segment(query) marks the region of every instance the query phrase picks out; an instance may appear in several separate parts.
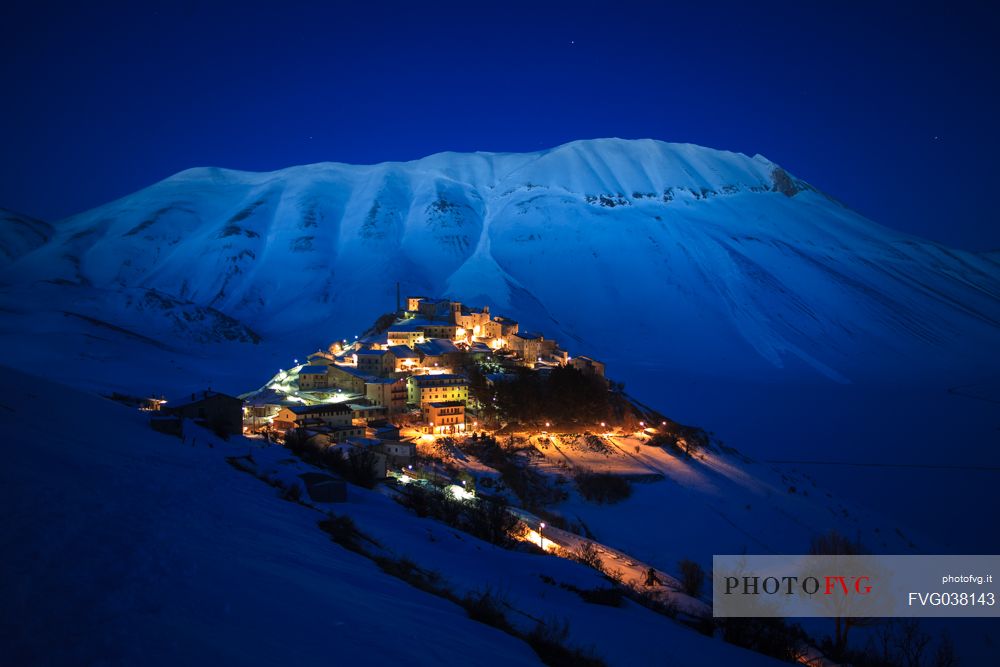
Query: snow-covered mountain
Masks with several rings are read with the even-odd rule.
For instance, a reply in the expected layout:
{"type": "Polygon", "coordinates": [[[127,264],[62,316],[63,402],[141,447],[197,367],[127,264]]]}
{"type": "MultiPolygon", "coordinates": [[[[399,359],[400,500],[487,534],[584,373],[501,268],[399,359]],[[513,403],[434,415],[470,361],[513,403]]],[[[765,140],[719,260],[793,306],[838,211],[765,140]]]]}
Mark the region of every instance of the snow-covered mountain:
{"type": "MultiPolygon", "coordinates": [[[[412,162],[358,166],[324,163],[259,174],[203,167],[184,171],[144,190],[50,226],[7,214],[0,280],[0,306],[6,309],[0,337],[61,335],[67,317],[88,338],[126,338],[186,351],[216,342],[283,341],[290,356],[367,326],[378,314],[394,309],[396,281],[406,293],[445,295],[486,304],[564,341],[571,351],[599,355],[613,362],[641,358],[649,368],[738,376],[805,373],[846,381],[876,370],[990,363],[982,354],[1000,343],[1000,266],[992,255],[963,252],[880,227],[764,158],[682,144],[610,139],[575,142],[533,154],[443,153],[412,162]],[[26,240],[6,240],[12,224],[31,231],[26,240]]],[[[77,346],[63,340],[54,358],[77,346]]],[[[7,363],[24,364],[24,354],[7,355],[7,363]]]]}
{"type": "MultiPolygon", "coordinates": [[[[406,294],[446,295],[492,308],[561,341],[571,352],[595,355],[637,396],[675,418],[697,422],[758,458],[863,460],[879,467],[849,469],[853,484],[843,489],[843,468],[808,467],[821,484],[774,485],[775,492],[758,489],[771,464],[733,468],[732,479],[674,480],[642,485],[628,503],[613,507],[563,507],[605,539],[658,564],[754,544],[765,550],[800,549],[817,522],[803,522],[798,512],[841,502],[816,490],[825,486],[848,496],[872,489],[871,506],[887,507],[889,531],[863,533],[873,547],[890,549],[916,522],[950,550],[991,552],[996,544],[971,508],[991,505],[993,481],[965,468],[908,471],[891,479],[885,461],[934,462],[961,443],[964,462],[995,468],[993,382],[950,391],[965,368],[987,377],[1000,368],[1000,254],[963,252],[880,227],[764,158],[654,141],[594,140],[529,154],[438,154],[413,162],[360,166],[326,163],[259,174],[216,169],[191,169],[102,207],[51,224],[0,210],[0,364],[28,371],[0,373],[3,404],[14,416],[7,490],[15,518],[10,536],[28,535],[13,561],[19,580],[59,587],[37,552],[76,553],[71,526],[101,523],[116,548],[124,531],[148,546],[133,560],[128,580],[143,583],[162,568],[198,559],[221,514],[202,512],[205,521],[172,525],[194,507],[250,507],[226,519],[235,528],[187,585],[137,598],[128,585],[98,612],[152,610],[177,625],[200,603],[212,614],[179,645],[233,651],[218,642],[266,611],[272,589],[286,592],[280,603],[316,619],[339,618],[357,591],[331,579],[312,591],[316,577],[328,574],[328,540],[306,535],[314,520],[222,473],[230,469],[216,450],[180,452],[131,413],[53,382],[111,391],[170,393],[211,386],[236,394],[255,387],[295,356],[362,330],[395,306],[395,284],[406,294]],[[274,559],[270,543],[236,570],[221,568],[231,552],[245,552],[244,536],[277,532],[295,546],[294,570],[259,565],[274,559]],[[263,574],[262,592],[230,620],[231,586],[199,584],[263,574]],[[916,391],[897,378],[943,370],[930,391],[916,391]],[[40,512],[65,518],[50,532],[28,527],[40,512]],[[97,498],[69,515],[57,503],[63,496],[97,498]],[[887,389],[835,384],[873,378],[898,380],[887,389]],[[154,558],[164,535],[186,549],[154,558]],[[167,524],[147,522],[147,514],[164,506],[167,524]],[[819,379],[808,392],[783,379],[819,379]],[[637,533],[629,513],[656,529],[637,533]],[[107,488],[129,501],[108,503],[107,488]],[[775,516],[797,528],[778,531],[775,516]],[[52,413],[53,399],[71,407],[52,413]]],[[[339,554],[332,566],[357,578],[358,587],[406,599],[405,621],[435,646],[439,635],[422,633],[443,618],[487,646],[499,662],[532,658],[505,637],[485,636],[433,600],[406,595],[372,568],[339,554]]],[[[283,648],[270,640],[296,630],[287,623],[229,660],[272,660],[283,648]]],[[[407,556],[424,553],[393,515],[358,504],[374,527],[392,525],[407,556]]],[[[69,573],[110,572],[119,562],[103,547],[86,551],[69,573]]],[[[140,638],[122,645],[123,663],[144,649],[148,627],[116,623],[112,634],[140,638]]],[[[89,600],[87,587],[34,625],[62,623],[89,600]]],[[[691,632],[680,655],[703,656],[711,647],[691,632]]],[[[104,656],[92,643],[58,649],[71,656],[104,656]]],[[[464,642],[427,658],[440,661],[468,651],[464,642]]],[[[361,614],[380,630],[378,603],[361,614]]],[[[41,648],[33,641],[15,646],[28,659],[41,648]]],[[[834,517],[862,534],[853,512],[834,517]]],[[[311,634],[292,654],[318,650],[311,634]]],[[[12,599],[29,600],[35,589],[20,586],[12,599]]],[[[325,631],[321,624],[306,624],[304,633],[325,631]]],[[[590,627],[581,621],[574,630],[585,638],[590,627]]],[[[660,630],[633,623],[647,637],[660,630]]]]}

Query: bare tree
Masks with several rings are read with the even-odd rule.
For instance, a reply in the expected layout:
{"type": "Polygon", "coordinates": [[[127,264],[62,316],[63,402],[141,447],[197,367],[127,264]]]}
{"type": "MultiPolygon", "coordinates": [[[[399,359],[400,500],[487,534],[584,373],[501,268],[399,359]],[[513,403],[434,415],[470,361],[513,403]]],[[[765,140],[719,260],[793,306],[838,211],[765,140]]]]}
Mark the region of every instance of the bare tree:
{"type": "Polygon", "coordinates": [[[901,624],[896,644],[902,663],[905,667],[921,667],[924,653],[931,641],[930,635],[923,631],[916,620],[910,619],[901,624]]]}
{"type": "Polygon", "coordinates": [[[597,570],[603,572],[604,568],[600,553],[592,541],[583,541],[577,548],[573,554],[574,559],[581,563],[597,570]]]}
{"type": "MultiPolygon", "coordinates": [[[[814,537],[811,542],[809,553],[815,555],[859,555],[865,553],[865,550],[859,541],[854,541],[835,530],[832,530],[825,534],[814,537]]],[[[842,654],[847,646],[848,633],[851,628],[871,624],[871,619],[835,616],[835,628],[834,645],[838,654],[842,654]]]]}
{"type": "Polygon", "coordinates": [[[680,576],[680,581],[682,588],[687,595],[697,598],[701,593],[705,579],[705,573],[703,569],[697,562],[687,559],[682,559],[678,564],[680,576]]]}
{"type": "Polygon", "coordinates": [[[943,634],[934,656],[932,663],[933,667],[956,667],[958,664],[958,659],[955,653],[954,645],[951,640],[949,634],[943,634]]]}

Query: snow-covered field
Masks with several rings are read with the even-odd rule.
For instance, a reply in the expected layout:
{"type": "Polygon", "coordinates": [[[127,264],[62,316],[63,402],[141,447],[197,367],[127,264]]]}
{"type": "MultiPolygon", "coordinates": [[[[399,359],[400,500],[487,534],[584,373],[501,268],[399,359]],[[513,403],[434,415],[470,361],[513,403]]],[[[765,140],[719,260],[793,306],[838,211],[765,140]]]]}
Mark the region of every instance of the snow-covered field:
{"type": "MultiPolygon", "coordinates": [[[[635,434],[599,436],[603,447],[587,446],[582,434],[549,434],[525,438],[532,448],[519,450],[523,461],[536,470],[545,473],[556,487],[566,490],[569,498],[547,509],[606,544],[612,545],[668,573],[676,574],[676,562],[685,557],[710,567],[712,553],[801,553],[808,550],[811,538],[832,529],[863,541],[870,549],[883,553],[913,553],[929,542],[925,535],[908,533],[909,529],[888,517],[845,500],[835,491],[819,485],[809,474],[797,474],[777,466],[753,462],[735,453],[704,451],[690,457],[648,444],[649,438],[635,434]],[[632,495],[620,502],[605,504],[585,500],[573,484],[573,475],[580,471],[621,475],[631,479],[632,495]]],[[[483,464],[457,447],[420,445],[421,453],[443,459],[450,467],[483,478],[483,464]]]]}

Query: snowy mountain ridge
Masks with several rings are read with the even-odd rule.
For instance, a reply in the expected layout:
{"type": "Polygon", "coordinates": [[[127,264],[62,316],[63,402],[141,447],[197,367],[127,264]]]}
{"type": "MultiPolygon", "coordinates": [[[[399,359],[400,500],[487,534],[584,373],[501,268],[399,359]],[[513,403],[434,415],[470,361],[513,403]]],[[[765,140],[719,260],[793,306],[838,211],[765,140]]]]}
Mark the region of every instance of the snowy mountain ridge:
{"type": "Polygon", "coordinates": [[[303,352],[362,326],[395,306],[395,283],[407,293],[447,296],[492,307],[564,341],[573,353],[597,354],[611,361],[634,361],[624,337],[661,345],[646,362],[658,368],[729,375],[782,374],[786,368],[847,382],[873,368],[981,363],[974,353],[996,343],[1000,326],[1000,268],[988,256],[958,251],[884,228],[868,220],[762,157],[649,140],[602,139],[574,142],[536,153],[441,153],[411,162],[355,166],[329,162],[258,174],[214,168],[191,168],[131,195],[56,223],[46,242],[17,249],[0,269],[0,303],[9,313],[7,334],[14,334],[63,303],[86,304],[84,315],[139,336],[180,346],[237,340],[281,341],[303,352]],[[187,319],[136,311],[135,291],[157,293],[199,315],[187,319]]]}
{"type": "MultiPolygon", "coordinates": [[[[363,329],[395,305],[395,283],[407,294],[450,296],[520,320],[523,330],[539,329],[570,350],[607,360],[610,377],[627,382],[629,393],[682,420],[696,403],[699,425],[732,433],[732,444],[762,459],[783,446],[782,459],[935,462],[955,441],[973,444],[972,461],[993,466],[991,439],[957,432],[983,400],[945,392],[960,371],[995,374],[1000,333],[1000,259],[996,253],[967,253],[880,227],[764,158],[654,141],[594,140],[529,154],[443,153],[412,162],[357,166],[327,163],[256,173],[210,168],[189,169],[124,198],[52,224],[4,211],[0,218],[0,363],[37,377],[7,371],[0,389],[13,418],[15,456],[4,487],[15,509],[9,534],[30,536],[14,560],[23,583],[62,572],[34,553],[77,553],[72,539],[53,545],[47,535],[72,535],[70,525],[124,527],[150,545],[179,534],[179,545],[208,543],[220,513],[189,523],[190,507],[249,507],[226,521],[239,528],[191,586],[153,591],[146,597],[166,599],[166,619],[191,618],[187,599],[208,600],[206,623],[188,630],[199,645],[239,651],[245,644],[217,639],[216,627],[235,637],[283,590],[288,608],[305,609],[311,620],[349,615],[359,588],[384,590],[359,618],[381,619],[387,605],[400,599],[399,587],[365,564],[339,553],[335,565],[359,578],[357,591],[331,575],[313,592],[314,577],[328,574],[328,541],[309,534],[315,518],[231,477],[219,450],[184,451],[148,430],[137,415],[53,383],[149,396],[208,387],[239,394],[299,356],[363,329]],[[299,555],[290,568],[267,568],[261,596],[242,585],[257,563],[235,570],[218,567],[225,557],[294,520],[261,557],[281,563],[293,541],[299,555]],[[827,381],[823,392],[803,392],[791,379],[853,380],[889,377],[892,391],[868,393],[827,381]],[[903,391],[909,373],[938,371],[948,377],[919,403],[903,391]],[[863,411],[842,411],[847,390],[885,417],[873,426],[863,411]],[[226,623],[231,590],[251,591],[245,611],[226,623]],[[94,499],[68,514],[57,505],[71,479],[72,495],[94,499]],[[194,599],[187,592],[227,571],[231,577],[194,599]],[[107,505],[94,486],[142,501],[107,505]],[[172,506],[167,531],[144,519],[172,506]],[[73,408],[53,420],[47,403],[56,397],[73,408]],[[67,519],[56,524],[37,522],[30,510],[67,519]],[[204,472],[192,478],[176,474],[179,468],[204,472]],[[310,569],[305,588],[299,560],[310,569]]],[[[657,564],[735,549],[763,533],[765,552],[804,548],[812,522],[795,519],[813,506],[828,514],[840,505],[816,483],[801,483],[762,463],[677,478],[638,486],[627,506],[590,507],[575,501],[565,507],[610,543],[657,564]],[[621,517],[624,511],[671,522],[670,531],[635,532],[621,517]],[[752,518],[755,531],[730,530],[752,518]],[[794,530],[773,531],[790,517],[794,530]]],[[[975,526],[958,526],[970,506],[989,506],[991,482],[969,484],[970,471],[925,470],[936,495],[904,476],[907,507],[885,523],[842,512],[830,515],[878,548],[909,535],[913,515],[940,529],[925,544],[968,544],[975,526]]],[[[294,655],[311,655],[322,624],[286,625],[246,646],[260,662],[282,654],[285,632],[308,634],[294,655]]],[[[416,634],[443,625],[420,621],[430,610],[450,626],[456,614],[421,595],[403,596],[416,634]]],[[[75,556],[84,570],[116,571],[120,538],[75,556]]],[[[471,626],[472,641],[488,641],[497,661],[532,660],[523,648],[471,626]]],[[[359,519],[397,530],[398,510],[358,502],[359,519]]],[[[419,541],[406,532],[399,555],[435,557],[444,540],[419,541]]],[[[145,634],[115,625],[126,661],[143,650],[145,634]]],[[[45,624],[64,623],[83,602],[72,597],[36,623],[43,638],[45,624]]],[[[682,656],[704,661],[705,643],[684,629],[682,656]]],[[[169,552],[163,567],[198,561],[199,548],[169,552]]],[[[875,467],[870,487],[889,498],[886,467],[875,467]]],[[[469,654],[464,643],[428,657],[428,662],[469,654]]],[[[87,644],[59,650],[88,659],[101,653],[87,644]]],[[[586,614],[573,631],[587,638],[597,614],[586,614]]],[[[150,557],[131,560],[140,575],[163,549],[149,548],[150,557]]],[[[498,566],[467,574],[471,591],[483,572],[506,571],[498,566]]],[[[136,595],[128,586],[101,613],[136,595]]],[[[31,599],[35,588],[20,586],[14,601],[31,599]]],[[[42,649],[21,643],[19,657],[42,649]]]]}

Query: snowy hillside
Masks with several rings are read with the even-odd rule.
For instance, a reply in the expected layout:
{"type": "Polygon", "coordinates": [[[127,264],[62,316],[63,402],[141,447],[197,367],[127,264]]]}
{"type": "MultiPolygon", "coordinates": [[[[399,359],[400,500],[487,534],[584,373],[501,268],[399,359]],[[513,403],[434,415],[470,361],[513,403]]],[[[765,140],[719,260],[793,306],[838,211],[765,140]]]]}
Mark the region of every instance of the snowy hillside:
{"type": "Polygon", "coordinates": [[[460,595],[491,590],[503,597],[514,625],[532,627],[539,622],[567,623],[569,644],[592,649],[610,665],[661,664],[667,652],[674,665],[731,664],[770,666],[778,662],[711,638],[626,600],[619,607],[585,603],[560,583],[586,589],[607,585],[593,570],[563,559],[500,549],[430,519],[421,519],[381,494],[351,486],[348,502],[318,509],[281,499],[276,489],[227,463],[226,457],[241,457],[253,450],[254,461],[282,467],[291,457],[281,446],[260,449],[240,437],[227,444],[206,434],[194,444],[153,432],[141,414],[112,402],[5,368],[0,370],[0,409],[10,422],[2,442],[4,464],[0,470],[0,499],[7,512],[0,528],[4,559],[0,638],[5,664],[179,665],[184,664],[259,665],[290,664],[449,664],[516,665],[541,663],[529,645],[491,626],[470,620],[462,607],[390,576],[370,559],[335,544],[316,526],[327,508],[350,516],[384,553],[443,574],[442,581],[460,595]],[[54,416],[50,407],[56,395],[64,408],[54,416]]]}
{"type": "MultiPolygon", "coordinates": [[[[576,142],[531,154],[438,154],[413,162],[359,166],[325,163],[260,174],[205,168],[187,170],[132,195],[58,223],[46,244],[16,242],[0,271],[0,304],[7,312],[0,334],[4,341],[23,340],[26,331],[57,338],[47,360],[72,361],[81,337],[138,337],[189,352],[211,342],[244,342],[240,360],[270,358],[260,352],[278,340],[302,352],[359,329],[395,306],[395,282],[407,293],[449,296],[485,304],[564,341],[568,348],[614,361],[635,360],[623,336],[655,345],[655,354],[642,355],[647,368],[741,377],[798,373],[844,381],[883,371],[997,363],[982,352],[1000,342],[1000,267],[987,255],[961,252],[879,227],[763,158],[680,144],[609,139],[576,142]],[[75,319],[72,336],[61,338],[66,311],[75,319]]],[[[24,364],[24,354],[6,355],[8,364],[24,364]]]]}
{"type": "Polygon", "coordinates": [[[240,664],[313,663],[324,654],[363,664],[375,647],[389,659],[436,664],[459,661],[477,650],[491,664],[539,664],[531,649],[503,633],[466,619],[463,610],[386,575],[371,562],[337,547],[316,527],[317,513],[279,499],[273,489],[229,467],[221,450],[184,446],[179,439],[154,433],[140,414],[111,402],[3,368],[0,401],[4,415],[21,426],[8,429],[2,444],[5,464],[0,475],[0,495],[7,514],[0,531],[4,552],[4,594],[0,639],[7,664],[240,664]],[[64,409],[56,419],[47,408],[58,394],[64,409]],[[421,650],[416,658],[410,642],[418,641],[421,650]],[[383,641],[395,633],[399,642],[383,641]]]}

